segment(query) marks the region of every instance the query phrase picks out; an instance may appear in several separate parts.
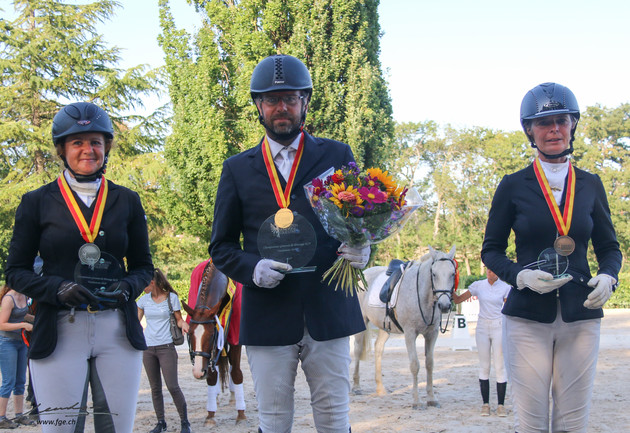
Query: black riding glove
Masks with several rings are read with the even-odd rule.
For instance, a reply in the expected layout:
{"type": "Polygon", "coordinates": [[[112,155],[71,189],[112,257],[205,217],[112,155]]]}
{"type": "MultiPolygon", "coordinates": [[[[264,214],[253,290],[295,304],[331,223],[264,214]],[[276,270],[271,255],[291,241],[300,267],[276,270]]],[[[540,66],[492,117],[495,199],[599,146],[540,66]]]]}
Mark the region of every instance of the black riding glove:
{"type": "Polygon", "coordinates": [[[98,304],[98,300],[93,293],[91,293],[88,289],[77,283],[72,281],[64,281],[57,290],[57,300],[63,305],[70,308],[78,307],[83,304],[90,305],[94,305],[98,304]]]}
{"type": "Polygon", "coordinates": [[[129,300],[131,292],[131,288],[129,284],[124,281],[118,281],[110,285],[104,290],[99,293],[100,300],[100,304],[109,308],[117,308],[122,306],[129,300]]]}

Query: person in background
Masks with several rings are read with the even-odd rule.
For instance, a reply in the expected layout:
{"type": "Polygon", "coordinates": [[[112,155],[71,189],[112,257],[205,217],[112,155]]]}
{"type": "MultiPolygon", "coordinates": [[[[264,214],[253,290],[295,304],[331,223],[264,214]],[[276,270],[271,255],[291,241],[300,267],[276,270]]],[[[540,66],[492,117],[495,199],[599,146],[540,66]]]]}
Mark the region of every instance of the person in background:
{"type": "Polygon", "coordinates": [[[502,318],[501,309],[511,287],[496,276],[490,269],[486,269],[486,279],[473,282],[463,294],[453,293],[452,299],[455,304],[463,302],[474,296],[479,300],[479,313],[476,327],[475,336],[480,366],[479,371],[479,381],[482,399],[481,416],[490,416],[489,393],[490,386],[489,382],[491,365],[494,364],[498,405],[495,413],[501,417],[507,416],[504,404],[507,386],[507,377],[504,364],[502,344],[502,318]]]}
{"type": "Polygon", "coordinates": [[[160,269],[156,268],[154,272],[154,278],[145,289],[145,294],[137,301],[138,307],[138,319],[146,318],[145,338],[148,347],[143,354],[143,363],[150,385],[153,405],[158,421],[157,426],[149,433],[161,433],[167,430],[165,415],[161,375],[163,375],[168,390],[172,397],[181,421],[181,433],[191,433],[190,425],[187,415],[187,404],[178,382],[178,356],[170,330],[170,311],[167,297],[169,297],[177,323],[184,333],[188,333],[189,325],[182,319],[180,302],[178,296],[160,269]]]}
{"type": "Polygon", "coordinates": [[[151,280],[153,271],[145,214],[138,194],[105,179],[104,172],[115,134],[108,113],[93,103],[79,102],[64,106],[53,118],[52,135],[54,147],[66,167],[56,180],[24,195],[18,207],[5,272],[8,285],[38,302],[29,351],[29,363],[43,431],[57,433],[83,430],[88,413],[94,413],[94,431],[99,432],[129,432],[133,429],[142,365],[142,352],[146,346],[134,301],[151,280]],[[43,261],[41,275],[32,268],[38,253],[43,261]],[[88,390],[92,390],[92,404],[88,409],[88,390]],[[100,284],[89,283],[95,277],[100,284]]]}
{"type": "Polygon", "coordinates": [[[32,325],[24,320],[28,310],[27,297],[4,285],[0,291],[0,371],[2,375],[2,384],[0,388],[0,429],[11,429],[16,428],[20,425],[32,425],[36,422],[23,413],[27,363],[27,347],[22,338],[22,330],[32,331],[32,325]],[[15,416],[14,420],[8,419],[6,415],[9,398],[12,392],[14,396],[14,406],[15,416]]]}
{"type": "Polygon", "coordinates": [[[311,136],[303,130],[313,86],[309,71],[299,59],[286,55],[274,55],[261,60],[252,73],[250,91],[266,133],[260,144],[228,159],[224,162],[215,202],[213,227],[209,252],[216,267],[230,278],[243,284],[242,307],[239,342],[246,346],[247,356],[254,383],[259,415],[259,433],[290,433],[294,415],[294,384],[299,362],[309,384],[315,427],[319,433],[346,433],[350,430],[349,415],[349,369],[350,359],[349,336],[365,330],[358,299],[322,282],[322,274],[341,255],[357,268],[366,267],[371,248],[355,249],[342,244],[328,236],[312,209],[303,189],[305,184],[332,167],[339,168],[355,160],[350,147],[340,142],[311,136]],[[293,268],[288,264],[261,257],[258,247],[258,232],[264,221],[281,210],[292,215],[296,212],[313,226],[317,240],[317,248],[309,266],[316,266],[316,272],[285,274],[293,268]],[[282,198],[290,202],[281,208],[282,198]]]}
{"type": "Polygon", "coordinates": [[[586,432],[599,348],[602,308],[615,289],[622,259],[604,187],[599,177],[576,167],[570,157],[580,112],[576,98],[568,88],[556,83],[543,83],[528,91],[522,101],[520,117],[525,134],[538,153],[533,163],[520,171],[503,177],[492,200],[481,254],[483,262],[504,281],[513,286],[503,307],[505,352],[515,417],[515,430],[519,433],[566,432],[586,432]],[[588,244],[592,244],[598,267],[596,276],[591,276],[591,267],[587,259],[588,244]],[[511,230],[514,234],[516,261],[511,260],[506,253],[511,230]],[[552,402],[550,415],[550,388],[552,402]]]}

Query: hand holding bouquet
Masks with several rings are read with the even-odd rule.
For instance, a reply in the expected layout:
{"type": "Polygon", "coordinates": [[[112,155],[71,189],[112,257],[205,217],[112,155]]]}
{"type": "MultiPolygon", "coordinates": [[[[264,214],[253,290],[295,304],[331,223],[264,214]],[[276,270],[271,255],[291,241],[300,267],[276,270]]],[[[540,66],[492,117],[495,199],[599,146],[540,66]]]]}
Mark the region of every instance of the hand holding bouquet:
{"type": "MultiPolygon", "coordinates": [[[[337,170],[331,169],[305,186],[305,190],[312,207],[328,235],[353,248],[362,248],[382,241],[402,228],[413,212],[422,205],[422,201],[416,190],[398,186],[389,174],[377,168],[370,168],[362,173],[354,162],[337,170]]],[[[337,281],[335,289],[342,288],[348,294],[353,295],[359,280],[366,286],[362,270],[354,267],[341,256],[323,276],[325,282],[337,281]]]]}

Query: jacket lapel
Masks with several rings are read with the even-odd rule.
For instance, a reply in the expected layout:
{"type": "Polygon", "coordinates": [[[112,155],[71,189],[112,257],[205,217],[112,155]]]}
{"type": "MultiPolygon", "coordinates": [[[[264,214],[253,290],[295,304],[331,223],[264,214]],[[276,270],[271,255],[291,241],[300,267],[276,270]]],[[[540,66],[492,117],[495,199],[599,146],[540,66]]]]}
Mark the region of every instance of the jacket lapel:
{"type": "Polygon", "coordinates": [[[297,171],[294,185],[301,185],[309,182],[315,177],[320,175],[322,173],[314,173],[313,170],[317,166],[319,161],[324,157],[325,152],[322,151],[323,142],[315,137],[312,136],[305,132],[304,149],[300,164],[297,171]]]}

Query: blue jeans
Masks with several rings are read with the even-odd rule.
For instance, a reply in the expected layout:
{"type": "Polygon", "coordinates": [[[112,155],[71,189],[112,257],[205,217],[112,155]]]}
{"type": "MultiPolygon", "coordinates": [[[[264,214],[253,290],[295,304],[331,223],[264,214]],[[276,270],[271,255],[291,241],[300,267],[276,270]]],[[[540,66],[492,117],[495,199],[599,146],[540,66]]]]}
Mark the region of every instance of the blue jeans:
{"type": "Polygon", "coordinates": [[[0,370],[2,374],[2,384],[0,388],[0,397],[5,398],[9,398],[12,391],[14,395],[23,395],[25,390],[27,359],[27,347],[22,340],[15,340],[4,336],[0,336],[0,370]]]}

